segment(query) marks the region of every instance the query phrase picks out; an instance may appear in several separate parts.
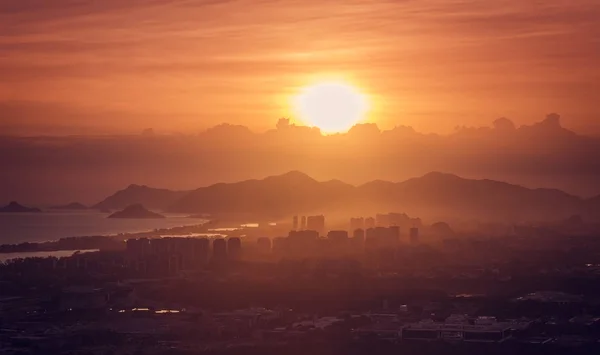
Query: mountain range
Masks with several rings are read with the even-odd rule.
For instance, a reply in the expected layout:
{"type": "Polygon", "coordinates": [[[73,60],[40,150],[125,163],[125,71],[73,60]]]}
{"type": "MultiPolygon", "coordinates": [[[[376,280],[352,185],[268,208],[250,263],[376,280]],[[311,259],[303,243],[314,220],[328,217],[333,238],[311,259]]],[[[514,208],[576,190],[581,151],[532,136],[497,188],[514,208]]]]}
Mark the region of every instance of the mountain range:
{"type": "MultiPolygon", "coordinates": [[[[109,136],[31,137],[0,137],[0,150],[19,153],[0,155],[3,172],[0,176],[0,201],[17,200],[48,206],[78,201],[89,205],[134,181],[143,197],[151,195],[143,186],[156,186],[182,191],[171,204],[196,187],[221,182],[233,182],[251,178],[257,179],[291,170],[300,170],[321,181],[337,178],[357,186],[376,179],[401,181],[433,171],[442,171],[473,179],[489,178],[499,181],[508,181],[530,187],[545,187],[558,188],[572,194],[589,197],[600,195],[600,138],[581,134],[563,127],[559,115],[551,114],[537,123],[519,126],[507,118],[500,118],[483,127],[459,127],[452,133],[444,135],[418,132],[411,127],[401,126],[382,130],[374,123],[357,124],[346,133],[325,135],[315,128],[294,125],[285,119],[280,119],[274,129],[256,133],[246,127],[224,124],[199,132],[189,132],[179,135],[156,132],[152,134],[109,136]]],[[[161,192],[157,192],[156,200],[161,201],[161,192]]],[[[144,206],[154,208],[152,200],[144,206]]]]}
{"type": "Polygon", "coordinates": [[[119,210],[124,208],[133,204],[140,204],[147,208],[154,209],[164,209],[189,193],[186,191],[174,191],[166,189],[153,188],[143,185],[130,184],[126,189],[118,191],[114,194],[93,206],[92,208],[102,210],[119,210]]]}
{"type": "Polygon", "coordinates": [[[108,197],[97,205],[105,208],[120,209],[139,202],[147,207],[178,213],[206,213],[219,216],[232,215],[261,219],[266,218],[271,219],[286,218],[295,214],[320,213],[343,216],[393,211],[404,212],[424,218],[446,218],[470,220],[516,222],[521,221],[556,221],[574,215],[581,215],[588,219],[600,217],[600,197],[585,199],[554,189],[532,189],[499,181],[466,179],[455,175],[437,172],[400,182],[393,182],[378,180],[355,186],[336,180],[320,182],[301,172],[293,171],[280,175],[270,176],[261,180],[249,180],[233,183],[220,183],[188,191],[176,191],[133,185],[108,197]]]}

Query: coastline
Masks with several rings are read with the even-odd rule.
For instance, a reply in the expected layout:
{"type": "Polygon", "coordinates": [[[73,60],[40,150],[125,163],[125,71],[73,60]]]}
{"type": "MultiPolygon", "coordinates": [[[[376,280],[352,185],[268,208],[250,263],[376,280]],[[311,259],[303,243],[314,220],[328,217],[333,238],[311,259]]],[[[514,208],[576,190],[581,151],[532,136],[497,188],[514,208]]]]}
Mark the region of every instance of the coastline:
{"type": "Polygon", "coordinates": [[[125,249],[125,240],[133,238],[154,238],[166,234],[176,236],[182,236],[201,233],[208,233],[210,228],[214,226],[214,221],[208,221],[202,224],[188,225],[169,228],[163,228],[140,232],[128,233],[122,233],[110,235],[82,236],[70,237],[66,237],[56,240],[40,242],[27,242],[12,244],[4,244],[0,245],[0,254],[13,253],[36,252],[46,252],[72,250],[89,250],[96,249],[100,251],[116,251],[125,249]]]}

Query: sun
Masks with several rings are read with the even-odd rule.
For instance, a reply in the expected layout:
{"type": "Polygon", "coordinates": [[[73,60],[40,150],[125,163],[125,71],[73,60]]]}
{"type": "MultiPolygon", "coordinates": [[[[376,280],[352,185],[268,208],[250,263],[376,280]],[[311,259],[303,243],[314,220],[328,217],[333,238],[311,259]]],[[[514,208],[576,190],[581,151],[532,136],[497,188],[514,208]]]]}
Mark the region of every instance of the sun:
{"type": "Polygon", "coordinates": [[[366,96],[360,93],[354,86],[341,82],[320,82],[303,88],[295,98],[294,103],[295,109],[300,118],[305,124],[318,127],[323,133],[336,133],[348,131],[353,125],[362,121],[365,117],[369,107],[366,96]]]}

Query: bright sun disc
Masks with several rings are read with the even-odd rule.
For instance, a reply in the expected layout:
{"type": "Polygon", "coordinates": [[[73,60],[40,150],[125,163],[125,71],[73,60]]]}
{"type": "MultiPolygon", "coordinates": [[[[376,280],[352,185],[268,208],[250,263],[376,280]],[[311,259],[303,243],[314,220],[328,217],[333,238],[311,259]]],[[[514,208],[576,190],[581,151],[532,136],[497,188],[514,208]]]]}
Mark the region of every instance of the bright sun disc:
{"type": "Polygon", "coordinates": [[[309,125],[319,127],[324,133],[331,133],[344,132],[363,119],[368,110],[368,106],[366,98],[353,87],[346,84],[334,82],[325,82],[306,87],[298,95],[295,99],[295,107],[302,121],[309,125]]]}

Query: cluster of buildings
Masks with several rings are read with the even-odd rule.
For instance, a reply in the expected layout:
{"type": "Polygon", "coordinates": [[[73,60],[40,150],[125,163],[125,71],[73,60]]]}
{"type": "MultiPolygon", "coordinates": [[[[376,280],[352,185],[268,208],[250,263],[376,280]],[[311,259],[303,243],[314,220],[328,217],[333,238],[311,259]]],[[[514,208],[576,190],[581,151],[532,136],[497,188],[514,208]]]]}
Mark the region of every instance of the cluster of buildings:
{"type": "Polygon", "coordinates": [[[131,270],[140,273],[150,273],[154,275],[169,274],[175,274],[181,270],[189,270],[198,269],[204,266],[210,261],[219,262],[230,260],[236,260],[240,258],[242,248],[241,239],[237,237],[212,239],[204,238],[188,238],[169,237],[152,239],[144,238],[127,240],[126,252],[128,265],[131,270]]]}
{"type": "Polygon", "coordinates": [[[292,222],[292,231],[303,231],[307,230],[316,231],[322,234],[325,230],[325,217],[322,215],[316,215],[312,216],[302,216],[299,218],[298,216],[294,216],[292,222]]]}
{"type": "MultiPolygon", "coordinates": [[[[415,244],[419,242],[419,228],[411,225],[407,235],[401,232],[401,225],[406,228],[407,223],[415,223],[408,216],[401,214],[378,215],[374,218],[351,218],[351,232],[344,230],[333,230],[326,232],[325,215],[293,217],[292,227],[287,236],[274,238],[262,237],[257,238],[255,244],[243,252],[249,257],[253,255],[262,256],[273,255],[283,257],[345,256],[386,250],[392,251],[401,244],[415,244]]],[[[234,237],[211,239],[205,237],[195,238],[166,237],[153,239],[143,238],[127,240],[126,254],[129,268],[138,274],[171,275],[181,270],[191,270],[198,269],[211,262],[238,260],[242,257],[242,239],[234,237]]]]}
{"type": "Polygon", "coordinates": [[[405,325],[401,330],[400,335],[403,340],[420,340],[429,341],[438,340],[455,341],[478,342],[502,342],[510,338],[514,331],[524,330],[530,326],[531,322],[498,322],[495,317],[479,317],[471,319],[465,315],[452,315],[442,322],[435,322],[431,320],[426,320],[411,324],[405,325]]]}

